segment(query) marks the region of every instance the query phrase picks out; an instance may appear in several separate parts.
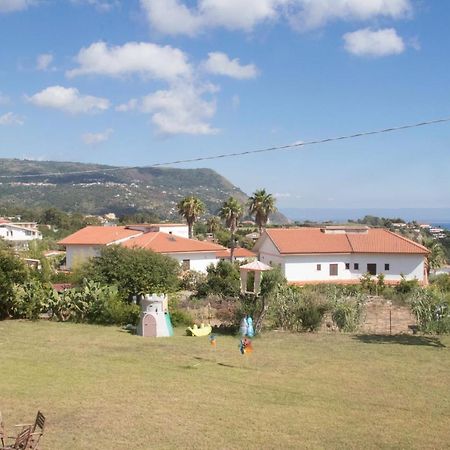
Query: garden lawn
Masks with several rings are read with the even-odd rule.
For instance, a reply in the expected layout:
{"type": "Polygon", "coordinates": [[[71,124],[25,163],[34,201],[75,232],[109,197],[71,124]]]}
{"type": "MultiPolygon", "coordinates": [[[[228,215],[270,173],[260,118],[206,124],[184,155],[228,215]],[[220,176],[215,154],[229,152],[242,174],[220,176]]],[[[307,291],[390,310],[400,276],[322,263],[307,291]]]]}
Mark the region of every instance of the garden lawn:
{"type": "Polygon", "coordinates": [[[254,354],[243,356],[238,352],[238,338],[218,335],[216,351],[211,347],[208,338],[185,337],[179,329],[175,337],[154,339],[133,336],[117,328],[50,322],[0,321],[0,407],[7,430],[12,432],[14,424],[32,421],[37,410],[41,409],[47,417],[47,427],[42,443],[42,450],[113,449],[196,448],[237,449],[335,448],[358,449],[383,448],[450,448],[450,338],[357,336],[334,334],[289,334],[273,332],[254,340],[254,354]]]}

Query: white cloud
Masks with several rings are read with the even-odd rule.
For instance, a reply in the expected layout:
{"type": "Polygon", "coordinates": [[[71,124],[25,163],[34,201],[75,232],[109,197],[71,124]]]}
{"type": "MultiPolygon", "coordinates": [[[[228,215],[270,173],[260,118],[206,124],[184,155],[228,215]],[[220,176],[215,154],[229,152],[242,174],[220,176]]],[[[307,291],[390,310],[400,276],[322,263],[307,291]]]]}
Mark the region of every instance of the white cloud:
{"type": "Polygon", "coordinates": [[[161,90],[147,96],[142,99],[140,108],[142,112],[151,114],[151,118],[152,122],[160,133],[166,135],[184,134],[197,135],[202,135],[214,134],[219,131],[211,126],[208,121],[215,115],[216,107],[214,100],[206,100],[201,96],[204,94],[214,92],[215,86],[204,86],[201,88],[195,87],[194,85],[181,83],[171,87],[167,90],[161,90]]]}
{"type": "Polygon", "coordinates": [[[6,13],[20,11],[27,9],[27,8],[35,3],[35,1],[33,0],[0,0],[0,13],[6,13]]]}
{"type": "Polygon", "coordinates": [[[127,112],[132,111],[137,109],[138,105],[138,100],[134,98],[132,99],[131,99],[127,102],[123,104],[119,105],[115,108],[116,111],[121,112],[127,112]]]}
{"type": "Polygon", "coordinates": [[[290,193],[276,193],[275,192],[274,197],[279,198],[289,198],[293,195],[290,193]]]}
{"type": "Polygon", "coordinates": [[[111,104],[108,99],[87,95],[83,95],[75,88],[67,88],[60,86],[51,86],[32,96],[27,98],[28,101],[36,106],[56,109],[73,114],[82,113],[92,113],[107,110],[111,104]]]}
{"type": "Polygon", "coordinates": [[[42,54],[38,55],[36,62],[36,66],[37,70],[45,71],[49,69],[49,67],[53,61],[53,55],[49,53],[44,53],[46,54],[42,54]]]}
{"type": "Polygon", "coordinates": [[[145,12],[152,28],[161,33],[174,35],[183,34],[192,36],[208,28],[221,27],[233,30],[239,30],[251,31],[258,23],[277,17],[276,7],[289,0],[198,0],[196,8],[189,8],[179,0],[141,0],[141,5],[145,12]]]}
{"type": "Polygon", "coordinates": [[[82,139],[85,144],[90,145],[95,145],[100,143],[105,142],[109,139],[113,132],[113,129],[109,128],[103,132],[95,133],[86,133],[82,135],[82,139]]]}
{"type": "Polygon", "coordinates": [[[204,69],[211,74],[223,75],[238,79],[246,79],[255,78],[258,74],[258,68],[253,64],[241,65],[238,58],[231,60],[225,53],[219,52],[212,52],[208,54],[208,59],[203,64],[204,69]]]}
{"type": "Polygon", "coordinates": [[[194,6],[188,7],[186,1],[178,0],[140,0],[141,5],[153,30],[166,34],[174,35],[181,34],[193,36],[211,28],[224,28],[232,30],[252,31],[259,24],[270,21],[275,22],[282,18],[288,21],[296,30],[304,30],[318,28],[331,21],[338,20],[355,20],[366,21],[381,17],[396,19],[404,18],[411,14],[412,10],[411,0],[245,0],[197,0],[194,6]]]}
{"type": "Polygon", "coordinates": [[[8,112],[0,116],[0,126],[23,125],[25,123],[24,122],[23,118],[17,115],[12,112],[8,112]]]}
{"type": "Polygon", "coordinates": [[[169,80],[179,77],[185,77],[191,75],[191,68],[188,62],[187,56],[180,50],[167,45],[161,46],[152,43],[136,42],[131,42],[127,43],[122,46],[114,46],[108,47],[106,43],[102,42],[95,42],[87,48],[81,49],[76,59],[80,66],[67,72],[67,76],[72,77],[91,74],[118,77],[134,74],[139,74],[145,77],[158,79],[169,80]]]}
{"type": "Polygon", "coordinates": [[[289,0],[292,15],[291,13],[289,20],[294,27],[301,30],[318,28],[332,21],[339,20],[349,21],[352,20],[367,21],[379,17],[385,17],[393,19],[398,19],[406,17],[411,14],[412,10],[411,0],[289,0]]]}
{"type": "Polygon", "coordinates": [[[114,8],[119,6],[119,1],[117,0],[71,0],[71,3],[75,4],[79,4],[81,5],[83,4],[93,6],[99,11],[102,12],[108,12],[112,10],[114,8]]]}
{"type": "Polygon", "coordinates": [[[345,43],[345,49],[350,53],[359,56],[379,57],[398,54],[402,53],[405,49],[405,45],[403,39],[397,34],[396,30],[392,28],[376,30],[366,28],[353,32],[344,34],[343,38],[345,43]]]}

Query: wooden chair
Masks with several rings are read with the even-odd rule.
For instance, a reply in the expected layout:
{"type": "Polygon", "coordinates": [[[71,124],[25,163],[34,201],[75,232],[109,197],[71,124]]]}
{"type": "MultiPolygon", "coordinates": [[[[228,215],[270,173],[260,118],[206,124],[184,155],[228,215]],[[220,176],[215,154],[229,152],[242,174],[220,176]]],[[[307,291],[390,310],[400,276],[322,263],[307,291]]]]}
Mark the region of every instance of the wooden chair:
{"type": "Polygon", "coordinates": [[[5,446],[5,442],[4,440],[6,436],[5,434],[4,425],[1,412],[0,410],[0,441],[2,446],[5,446]]]}
{"type": "Polygon", "coordinates": [[[29,448],[28,446],[30,441],[31,433],[31,426],[27,426],[29,427],[24,427],[17,435],[13,444],[0,447],[0,450],[25,450],[29,448]]]}
{"type": "Polygon", "coordinates": [[[45,421],[45,417],[40,410],[38,412],[34,424],[19,424],[15,426],[21,427],[25,429],[29,428],[30,430],[29,439],[27,443],[26,449],[34,450],[38,449],[40,439],[44,432],[45,421]]]}
{"type": "Polygon", "coordinates": [[[38,449],[39,442],[44,432],[45,421],[46,421],[45,417],[40,410],[38,412],[34,424],[31,430],[30,436],[30,440],[29,444],[27,448],[34,450],[38,449]]]}

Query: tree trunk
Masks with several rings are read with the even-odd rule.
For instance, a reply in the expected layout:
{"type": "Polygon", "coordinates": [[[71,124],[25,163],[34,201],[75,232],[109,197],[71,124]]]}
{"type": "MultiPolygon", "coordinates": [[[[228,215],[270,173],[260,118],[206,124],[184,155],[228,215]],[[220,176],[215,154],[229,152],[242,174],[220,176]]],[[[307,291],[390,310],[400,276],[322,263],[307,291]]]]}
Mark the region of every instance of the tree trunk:
{"type": "Polygon", "coordinates": [[[234,233],[232,233],[231,236],[231,240],[230,257],[230,261],[232,262],[234,261],[234,257],[235,241],[234,233]]]}

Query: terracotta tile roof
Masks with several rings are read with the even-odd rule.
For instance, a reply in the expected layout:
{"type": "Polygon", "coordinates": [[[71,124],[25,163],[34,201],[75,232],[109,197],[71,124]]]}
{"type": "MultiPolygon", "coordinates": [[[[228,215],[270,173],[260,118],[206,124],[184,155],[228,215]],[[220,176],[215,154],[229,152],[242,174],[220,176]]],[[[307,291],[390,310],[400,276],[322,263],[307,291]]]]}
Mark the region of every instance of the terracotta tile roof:
{"type": "Polygon", "coordinates": [[[281,254],[303,254],[326,253],[351,253],[352,249],[345,234],[324,234],[320,228],[312,228],[307,227],[303,228],[275,229],[266,229],[267,234],[278,249],[281,254]]]}
{"type": "Polygon", "coordinates": [[[346,233],[342,234],[330,233],[324,233],[321,228],[313,228],[306,227],[302,228],[280,229],[267,229],[266,232],[281,254],[306,254],[329,253],[386,253],[409,254],[427,254],[428,250],[424,247],[404,237],[384,229],[368,229],[366,233],[346,233]]]}
{"type": "Polygon", "coordinates": [[[390,253],[413,254],[428,254],[429,252],[427,248],[413,241],[402,236],[384,229],[369,229],[368,234],[367,235],[349,234],[347,236],[353,249],[353,253],[390,253]]]}
{"type": "Polygon", "coordinates": [[[110,227],[106,226],[88,226],[78,231],[58,242],[61,245],[108,245],[124,239],[128,239],[134,236],[138,236],[142,234],[142,232],[134,230],[130,230],[123,226],[114,226],[110,227]]]}
{"type": "Polygon", "coordinates": [[[186,238],[161,232],[148,232],[138,237],[128,240],[121,244],[125,247],[130,248],[144,248],[159,253],[175,253],[208,252],[216,252],[225,250],[225,248],[217,244],[206,241],[200,241],[186,238]]]}
{"type": "MultiPolygon", "coordinates": [[[[244,248],[238,247],[240,248],[235,248],[234,253],[234,257],[241,258],[256,258],[257,254],[256,253],[244,248]]],[[[216,253],[216,257],[219,258],[229,258],[230,256],[230,249],[226,249],[224,250],[216,253]]]]}

